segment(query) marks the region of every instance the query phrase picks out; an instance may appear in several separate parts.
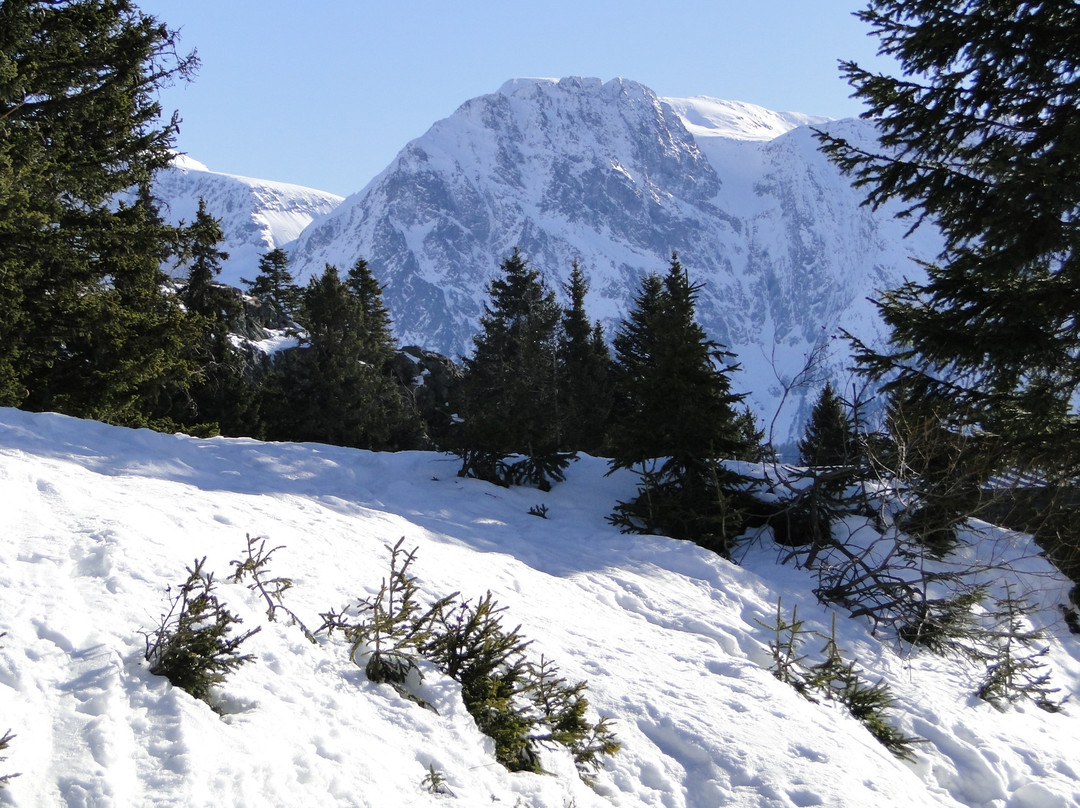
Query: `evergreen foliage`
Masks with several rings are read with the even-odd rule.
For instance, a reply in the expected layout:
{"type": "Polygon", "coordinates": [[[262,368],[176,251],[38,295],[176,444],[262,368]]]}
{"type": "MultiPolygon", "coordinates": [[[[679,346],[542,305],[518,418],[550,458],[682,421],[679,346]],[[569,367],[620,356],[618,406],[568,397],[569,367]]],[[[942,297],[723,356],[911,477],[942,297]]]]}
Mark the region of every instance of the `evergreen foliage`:
{"type": "Polygon", "coordinates": [[[418,602],[418,583],[409,570],[415,558],[415,549],[406,553],[402,548],[403,536],[391,550],[390,576],[384,579],[375,598],[366,598],[359,601],[357,620],[352,620],[332,610],[323,615],[324,621],[320,629],[329,633],[339,629],[350,644],[350,658],[359,665],[362,658],[366,674],[371,681],[403,686],[411,674],[420,675],[417,661],[433,638],[435,620],[455,597],[456,593],[440,600],[426,610],[418,602]]]}
{"type": "Polygon", "coordinates": [[[591,323],[586,313],[585,300],[588,289],[587,279],[579,263],[575,261],[565,290],[571,305],[563,310],[558,358],[559,366],[558,389],[559,413],[561,421],[559,444],[562,449],[585,452],[594,455],[603,454],[607,424],[613,403],[612,362],[600,323],[591,323]]]}
{"type": "Polygon", "coordinates": [[[392,332],[392,320],[388,309],[384,304],[382,295],[384,287],[378,283],[365,259],[359,258],[349,271],[345,280],[345,287],[351,292],[358,304],[361,312],[361,340],[365,360],[382,371],[394,355],[397,345],[392,332]]]}
{"type": "Polygon", "coordinates": [[[511,771],[543,771],[531,735],[538,719],[520,703],[529,688],[528,669],[524,651],[528,643],[520,636],[518,628],[508,631],[500,623],[505,607],[496,606],[490,591],[474,605],[464,600],[454,609],[441,614],[434,637],[425,649],[426,655],[448,676],[461,684],[463,701],[481,731],[495,741],[495,758],[511,771]]]}
{"type": "Polygon", "coordinates": [[[886,412],[889,441],[885,444],[892,452],[885,460],[893,479],[903,487],[901,498],[905,508],[898,520],[900,529],[918,540],[934,555],[942,557],[956,545],[958,527],[970,517],[978,513],[985,495],[983,484],[988,473],[985,464],[979,461],[985,440],[947,427],[940,409],[928,410],[926,404],[897,390],[891,397],[886,412]]]}
{"type": "Polygon", "coordinates": [[[267,603],[267,620],[274,622],[279,611],[287,615],[291,624],[297,626],[309,642],[316,643],[316,637],[292,610],[283,604],[283,594],[293,586],[292,579],[278,576],[270,577],[268,565],[273,554],[284,547],[279,546],[266,550],[266,538],[259,536],[253,537],[247,535],[246,556],[242,561],[235,560],[230,563],[235,567],[232,577],[232,582],[241,583],[250,575],[252,582],[247,586],[250,590],[258,592],[267,603]]]}
{"type": "Polygon", "coordinates": [[[253,387],[244,376],[243,358],[230,337],[240,318],[242,308],[237,292],[215,281],[228,254],[219,248],[224,236],[220,221],[209,212],[204,199],[200,198],[195,220],[183,230],[181,264],[187,268],[187,280],[180,297],[201,330],[201,340],[195,355],[199,368],[198,380],[192,387],[195,411],[188,424],[203,429],[216,427],[224,434],[233,436],[250,434],[255,417],[255,405],[253,387]]]}
{"type": "Polygon", "coordinates": [[[562,745],[571,751],[579,771],[586,776],[599,766],[599,755],[615,755],[620,748],[610,725],[610,719],[604,717],[596,724],[590,724],[586,718],[588,703],[584,695],[587,683],[583,681],[571,685],[559,675],[559,669],[555,664],[541,656],[538,664],[530,663],[529,672],[532,683],[529,689],[529,697],[537,709],[538,725],[547,729],[547,733],[533,736],[533,740],[542,743],[562,745]]]}
{"type": "Polygon", "coordinates": [[[781,606],[778,600],[775,626],[762,625],[775,633],[775,639],[770,645],[774,660],[773,673],[779,680],[789,684],[803,697],[815,703],[814,692],[840,704],[895,756],[905,760],[914,760],[914,748],[922,739],[906,735],[886,720],[887,714],[896,704],[884,679],[872,685],[863,679],[854,661],[845,661],[835,639],[836,617],[834,612],[831,635],[821,635],[825,641],[820,662],[809,664],[799,649],[810,632],[793,610],[791,623],[782,618],[781,606]]]}
{"type": "Polygon", "coordinates": [[[524,654],[529,643],[520,636],[520,627],[507,631],[501,623],[505,608],[497,605],[489,592],[474,605],[454,593],[425,608],[420,605],[418,580],[409,572],[417,551],[403,551],[404,537],[391,549],[391,570],[375,597],[360,600],[356,618],[330,610],[319,630],[330,634],[340,630],[350,643],[350,657],[364,668],[371,681],[390,683],[404,697],[428,707],[414,692],[421,680],[419,661],[424,660],[461,685],[463,703],[481,731],[495,741],[495,758],[511,771],[542,771],[539,753],[543,746],[565,747],[572,755],[584,779],[597,768],[601,755],[614,755],[620,748],[607,717],[592,725],[586,718],[585,682],[569,685],[551,662],[541,657],[539,664],[532,664],[524,654]]]}
{"type": "Polygon", "coordinates": [[[260,257],[258,266],[259,272],[254,280],[240,279],[248,288],[249,293],[272,306],[276,312],[289,320],[295,320],[298,312],[301,290],[296,284],[289,268],[289,258],[287,252],[280,248],[275,248],[260,257]]]}
{"type": "MultiPolygon", "coordinates": [[[[16,736],[8,729],[0,738],[0,751],[7,750],[11,742],[16,736]]],[[[20,774],[17,773],[6,774],[0,775],[0,788],[6,786],[9,781],[20,774]]],[[[0,756],[0,763],[7,759],[0,756]]]]}
{"type": "Polygon", "coordinates": [[[692,286],[675,254],[665,279],[653,273],[644,279],[630,315],[614,336],[616,401],[609,438],[612,471],[622,468],[637,469],[642,480],[636,500],[618,505],[612,520],[625,529],[664,533],[675,538],[690,539],[727,555],[731,539],[740,531],[742,520],[736,501],[739,477],[722,466],[721,459],[737,457],[747,449],[735,408],[743,397],[730,391],[731,355],[709,340],[694,318],[694,303],[698,287],[692,286]]]}
{"type": "Polygon", "coordinates": [[[503,485],[529,483],[547,491],[551,480],[560,481],[573,455],[560,450],[560,418],[558,406],[557,331],[561,314],[552,291],[545,288],[538,271],[531,268],[517,248],[501,264],[502,274],[488,285],[490,300],[481,319],[482,332],[474,338],[475,350],[472,357],[465,359],[460,391],[463,422],[455,451],[463,460],[460,476],[473,476],[503,485]]]}
{"type": "MultiPolygon", "coordinates": [[[[12,740],[16,737],[9,729],[4,732],[0,739],[0,752],[6,751],[12,740]]],[[[3,788],[13,778],[20,775],[17,773],[6,774],[0,775],[0,788],[3,788]]],[[[0,757],[0,764],[7,759],[4,757],[0,757]]],[[[0,633],[0,639],[7,634],[6,633],[0,633]]]]}
{"type": "Polygon", "coordinates": [[[455,793],[448,787],[446,775],[441,770],[437,770],[433,764],[429,764],[428,772],[421,782],[421,787],[426,791],[435,794],[453,797],[455,793]]]}
{"type": "Polygon", "coordinates": [[[901,639],[914,645],[922,646],[939,655],[952,654],[978,660],[983,658],[983,654],[976,641],[983,634],[973,611],[986,599],[985,587],[975,587],[955,595],[936,598],[929,598],[917,604],[906,622],[898,628],[898,635],[901,639]]]}
{"type": "Polygon", "coordinates": [[[1075,478],[1079,470],[1077,393],[1080,388],[1080,330],[1076,316],[1080,298],[1077,246],[1080,241],[1080,163],[1072,158],[1080,129],[1075,110],[1080,99],[1080,50],[1076,45],[1080,6],[1071,0],[956,3],[943,0],[874,0],[858,15],[880,41],[879,52],[897,58],[900,76],[872,73],[849,61],[841,68],[881,131],[882,152],[871,152],[822,133],[825,152],[867,190],[871,206],[897,199],[917,223],[927,218],[940,228],[946,245],[923,281],[912,281],[884,294],[877,304],[892,333],[890,348],[882,353],[860,345],[858,360],[864,369],[926,410],[936,412],[950,431],[986,437],[964,449],[977,455],[965,464],[988,474],[996,469],[1036,470],[1050,477],[1075,478]]]}
{"type": "Polygon", "coordinates": [[[169,163],[176,119],[162,122],[156,89],[175,78],[187,78],[197,65],[194,56],[177,56],[175,33],[125,0],[5,0],[0,6],[0,312],[0,405],[58,411],[132,425],[162,425],[173,397],[182,397],[191,374],[188,358],[174,344],[185,339],[182,329],[172,333],[180,314],[159,281],[157,263],[175,247],[172,230],[162,225],[143,192],[134,203],[116,205],[116,197],[127,190],[147,188],[156,170],[169,163]]]}
{"type": "Polygon", "coordinates": [[[188,569],[188,577],[180,587],[158,628],[144,635],[146,639],[145,659],[149,662],[151,674],[164,676],[175,686],[184,690],[194,697],[209,703],[211,689],[224,682],[230,672],[254,659],[254,655],[241,655],[239,646],[262,628],[258,627],[241,634],[232,634],[233,628],[242,621],[231,613],[216,595],[213,574],[203,572],[204,557],[188,569]]]}
{"type": "Polygon", "coordinates": [[[798,443],[801,463],[806,466],[852,466],[859,462],[858,440],[853,418],[845,404],[835,392],[830,382],[826,382],[813,408],[803,437],[798,443]]]}
{"type": "Polygon", "coordinates": [[[752,462],[764,462],[775,461],[777,457],[775,450],[767,439],[764,427],[760,425],[757,417],[749,406],[744,405],[736,417],[736,429],[738,433],[740,447],[734,455],[734,459],[752,462]]]}
{"type": "Polygon", "coordinates": [[[314,441],[375,450],[415,449],[423,441],[423,425],[408,404],[398,383],[385,367],[385,345],[391,338],[385,333],[376,341],[368,330],[363,302],[340,277],[335,266],[327,265],[322,275],[311,279],[301,298],[300,319],[306,330],[305,348],[281,356],[260,390],[261,411],[266,437],[272,440],[314,441]]]}
{"type": "Polygon", "coordinates": [[[1028,609],[1027,603],[1013,597],[1011,591],[1007,591],[1005,598],[999,602],[999,612],[994,616],[1000,627],[994,637],[995,649],[989,660],[990,664],[978,691],[978,697],[1002,710],[1024,698],[1030,699],[1040,708],[1049,712],[1060,712],[1065,701],[1055,701],[1053,695],[1058,689],[1049,687],[1050,671],[1042,660],[1048,653],[1048,646],[1038,650],[1033,647],[1043,639],[1043,633],[1025,625],[1024,614],[1028,609]]]}

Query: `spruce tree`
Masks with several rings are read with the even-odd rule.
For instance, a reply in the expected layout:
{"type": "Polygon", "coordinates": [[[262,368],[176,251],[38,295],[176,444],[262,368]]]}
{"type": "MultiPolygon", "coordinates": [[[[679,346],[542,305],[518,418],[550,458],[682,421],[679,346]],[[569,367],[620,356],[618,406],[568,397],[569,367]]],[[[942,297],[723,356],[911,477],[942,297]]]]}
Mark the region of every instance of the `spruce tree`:
{"type": "Polygon", "coordinates": [[[279,357],[260,394],[265,433],[270,440],[314,441],[365,449],[388,450],[416,448],[422,441],[422,423],[405,401],[398,382],[380,366],[381,355],[370,353],[364,322],[364,309],[360,300],[341,279],[336,267],[327,265],[322,275],[311,279],[301,298],[300,319],[306,331],[306,347],[279,357]]]}
{"type": "Polygon", "coordinates": [[[566,290],[571,305],[563,311],[559,355],[559,411],[562,422],[560,430],[560,448],[595,454],[602,453],[607,423],[613,402],[612,365],[610,354],[599,323],[594,324],[589,320],[585,308],[585,298],[588,288],[586,277],[579,264],[575,260],[566,290]]]}
{"type": "Polygon", "coordinates": [[[195,357],[200,367],[199,381],[192,388],[195,411],[188,424],[196,430],[220,432],[232,436],[252,434],[256,428],[254,392],[252,385],[245,377],[243,358],[229,335],[235,330],[242,312],[242,306],[234,290],[215,282],[223,261],[228,259],[228,253],[219,248],[224,237],[220,221],[209,212],[204,199],[200,198],[195,219],[183,232],[182,261],[188,272],[187,282],[181,292],[181,299],[202,330],[202,340],[195,357]]]}
{"type": "Polygon", "coordinates": [[[612,520],[624,528],[661,532],[676,538],[692,539],[725,555],[741,526],[741,515],[734,503],[737,475],[725,469],[721,460],[736,457],[746,449],[735,408],[743,397],[731,392],[729,374],[735,369],[730,354],[708,338],[694,319],[694,304],[698,288],[692,285],[675,254],[664,279],[653,273],[644,279],[630,315],[614,337],[616,404],[610,433],[611,469],[637,469],[642,479],[637,497],[629,503],[620,503],[612,520]]]}
{"type": "Polygon", "coordinates": [[[1080,362],[1080,332],[1075,314],[1080,307],[1080,163],[1074,157],[1080,122],[1075,112],[1080,99],[1079,6],[1072,0],[957,3],[944,0],[874,0],[858,15],[880,41],[879,51],[898,60],[898,76],[870,72],[849,61],[841,69],[881,131],[881,150],[868,150],[828,134],[820,135],[827,153],[868,192],[867,202],[875,207],[897,199],[916,223],[929,219],[944,235],[944,250],[927,268],[926,280],[912,281],[882,295],[877,304],[891,331],[891,345],[883,352],[861,346],[859,360],[869,373],[904,393],[924,412],[934,411],[951,430],[988,436],[978,446],[985,477],[996,467],[1034,469],[1046,475],[1074,478],[1080,471],[1080,362]]]}
{"type": "Polygon", "coordinates": [[[362,313],[361,326],[361,336],[365,360],[383,369],[392,358],[397,347],[392,330],[392,320],[388,309],[383,302],[383,287],[375,278],[366,260],[360,257],[348,272],[345,285],[358,302],[362,313]]]}
{"type": "Polygon", "coordinates": [[[456,450],[463,460],[461,476],[473,476],[502,484],[529,482],[543,489],[550,487],[550,480],[561,480],[570,456],[560,450],[557,380],[557,330],[561,312],[552,292],[544,286],[538,271],[531,269],[517,248],[501,263],[502,275],[491,282],[488,288],[490,298],[481,321],[483,332],[474,338],[475,354],[466,359],[460,394],[464,421],[456,450]],[[524,457],[507,461],[513,454],[524,457]]]}
{"type": "Polygon", "coordinates": [[[64,411],[79,411],[92,418],[119,425],[176,431],[185,418],[198,368],[193,356],[200,337],[197,321],[184,312],[161,267],[173,250],[177,231],[163,222],[148,187],[143,185],[131,203],[119,202],[115,217],[125,226],[124,237],[116,239],[102,257],[112,269],[109,287],[88,298],[96,308],[96,328],[80,336],[78,354],[95,356],[89,372],[66,361],[54,366],[50,385],[69,389],[53,400],[64,411]]]}
{"type": "Polygon", "coordinates": [[[190,310],[228,328],[239,313],[238,305],[234,296],[215,283],[215,279],[221,271],[223,261],[228,260],[229,254],[219,248],[224,236],[220,221],[209,212],[204,198],[200,197],[195,219],[184,231],[186,241],[182,263],[187,265],[187,281],[182,293],[182,299],[190,310]]]}
{"type": "Polygon", "coordinates": [[[278,246],[260,257],[258,266],[259,271],[254,281],[242,279],[251,294],[273,307],[276,312],[291,321],[296,318],[301,292],[300,287],[295,284],[293,276],[288,266],[289,260],[287,252],[278,246]]]}
{"type": "Polygon", "coordinates": [[[857,436],[853,418],[845,404],[835,392],[830,382],[827,382],[813,408],[802,439],[798,443],[801,463],[806,466],[849,466],[858,462],[859,457],[857,436]]]}
{"type": "Polygon", "coordinates": [[[161,333],[162,319],[172,318],[164,289],[145,283],[152,263],[168,244],[168,233],[142,206],[117,206],[118,194],[150,184],[155,171],[169,163],[176,119],[162,121],[156,89],[173,78],[186,78],[197,64],[195,58],[178,56],[175,33],[125,0],[5,0],[0,5],[0,312],[0,404],[34,410],[51,409],[127,423],[152,422],[158,417],[153,394],[176,382],[182,387],[187,370],[161,333]],[[151,347],[148,358],[134,356],[141,340],[151,347]],[[143,288],[138,295],[116,292],[119,286],[143,288]],[[136,243],[146,246],[146,255],[133,255],[136,243]],[[122,380],[125,366],[138,379],[122,380]],[[110,388],[95,399],[97,385],[110,388]]]}

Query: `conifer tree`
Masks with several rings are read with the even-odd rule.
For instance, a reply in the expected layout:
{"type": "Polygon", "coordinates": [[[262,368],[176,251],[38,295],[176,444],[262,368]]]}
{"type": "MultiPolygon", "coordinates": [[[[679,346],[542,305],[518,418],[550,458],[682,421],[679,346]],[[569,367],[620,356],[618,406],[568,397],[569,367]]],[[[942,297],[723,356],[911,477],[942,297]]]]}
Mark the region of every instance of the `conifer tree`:
{"type": "Polygon", "coordinates": [[[694,318],[694,301],[699,287],[692,286],[675,254],[664,279],[653,273],[645,278],[628,319],[623,323],[615,337],[616,406],[610,434],[611,469],[638,469],[642,484],[635,501],[618,505],[613,521],[627,529],[641,529],[693,540],[726,554],[729,540],[741,526],[741,517],[732,500],[737,477],[722,466],[721,459],[737,457],[745,448],[735,408],[743,397],[731,392],[729,374],[736,367],[728,362],[733,357],[709,339],[694,318]]]}
{"type": "Polygon", "coordinates": [[[306,330],[305,348],[282,357],[264,384],[260,397],[266,436],[273,440],[315,441],[366,449],[387,450],[414,448],[422,441],[422,424],[405,402],[398,384],[378,363],[381,357],[370,353],[365,330],[363,305],[340,278],[337,268],[328,264],[322,275],[311,279],[301,298],[300,319],[306,330]]]}
{"type": "MultiPolygon", "coordinates": [[[[75,370],[64,386],[81,389],[58,396],[56,400],[66,410],[79,410],[90,417],[118,425],[146,427],[175,431],[184,419],[198,368],[194,360],[194,349],[200,338],[198,324],[184,312],[161,267],[175,248],[176,230],[163,222],[148,187],[143,185],[132,203],[119,203],[115,216],[125,226],[124,237],[116,239],[102,257],[112,268],[111,285],[90,298],[95,303],[97,328],[81,337],[85,352],[96,356],[89,374],[75,370]]],[[[62,369],[54,366],[54,381],[61,377],[62,369]]]]}
{"type": "Polygon", "coordinates": [[[827,382],[812,410],[803,438],[798,443],[801,463],[806,466],[850,466],[858,461],[858,444],[854,421],[845,404],[835,392],[830,382],[827,382]]]}
{"type": "Polygon", "coordinates": [[[192,311],[222,325],[227,330],[233,318],[239,313],[235,298],[215,283],[215,279],[221,271],[221,263],[229,258],[229,254],[219,248],[224,236],[220,220],[212,216],[208,209],[204,198],[200,197],[196,216],[192,224],[186,227],[184,233],[186,241],[183,261],[187,266],[188,277],[182,295],[185,305],[192,311]]]}
{"type": "Polygon", "coordinates": [[[776,453],[770,442],[766,438],[766,434],[757,417],[749,406],[744,405],[736,418],[736,428],[739,434],[741,447],[734,456],[735,459],[751,462],[760,462],[776,460],[776,453]]]}
{"type": "Polygon", "coordinates": [[[228,259],[228,253],[219,248],[224,237],[220,221],[210,213],[204,199],[200,198],[195,219],[183,232],[182,262],[187,265],[188,277],[180,297],[202,330],[202,340],[195,358],[200,368],[200,379],[192,388],[195,410],[189,425],[203,431],[217,431],[232,436],[251,434],[255,426],[255,411],[254,391],[244,376],[243,359],[230,337],[242,312],[242,306],[236,294],[230,288],[217,284],[214,280],[221,270],[221,262],[228,259]]]}
{"type": "Polygon", "coordinates": [[[300,287],[295,284],[293,276],[288,267],[289,259],[286,251],[278,246],[259,258],[259,271],[254,281],[242,279],[251,294],[272,306],[279,314],[290,320],[295,320],[301,293],[300,287]]]}
{"type": "Polygon", "coordinates": [[[891,330],[891,345],[883,352],[861,347],[859,360],[868,372],[909,396],[923,412],[936,411],[950,429],[989,437],[972,447],[987,459],[971,459],[969,466],[1036,469],[1043,474],[1074,479],[1080,470],[1080,420],[1078,413],[1080,334],[1075,313],[1080,309],[1080,216],[1080,163],[1074,157],[1080,122],[1075,113],[1080,97],[1079,6],[1071,0],[958,3],[943,0],[873,0],[857,15],[880,41],[879,52],[897,58],[899,76],[869,72],[850,61],[841,68],[881,132],[882,150],[869,150],[823,133],[824,150],[865,189],[873,207],[897,199],[916,222],[931,220],[944,235],[944,249],[921,279],[882,294],[877,306],[891,330]]]}
{"type": "Polygon", "coordinates": [[[560,448],[597,454],[603,451],[607,422],[613,402],[612,365],[610,354],[599,323],[591,323],[585,311],[585,298],[588,288],[584,272],[575,260],[566,290],[571,305],[563,311],[559,355],[559,408],[561,419],[560,448]]]}
{"type": "Polygon", "coordinates": [[[388,309],[383,302],[383,287],[375,278],[366,260],[360,257],[348,272],[345,285],[354,296],[359,304],[362,313],[361,326],[361,336],[365,360],[383,369],[392,358],[397,347],[392,330],[392,320],[388,309]]]}
{"type": "Polygon", "coordinates": [[[157,416],[145,407],[148,391],[183,382],[183,363],[174,364],[172,350],[163,347],[156,313],[145,318],[128,306],[132,298],[115,293],[117,286],[144,286],[140,301],[159,314],[168,304],[161,289],[144,285],[151,255],[133,256],[133,245],[153,242],[149,252],[159,258],[167,235],[151,215],[115,204],[119,193],[149,184],[155,171],[169,162],[176,121],[162,121],[155,90],[173,78],[186,78],[197,65],[195,58],[177,56],[175,33],[125,0],[6,0],[0,4],[0,312],[0,404],[35,410],[56,409],[80,416],[108,417],[119,422],[150,422],[157,416]],[[134,349],[143,338],[153,349],[145,360],[134,357],[134,349]],[[96,384],[111,389],[91,402],[96,384]],[[120,379],[126,366],[140,381],[120,379]]]}
{"type": "Polygon", "coordinates": [[[502,275],[491,282],[488,288],[490,298],[481,321],[483,332],[474,338],[475,354],[466,360],[461,392],[464,422],[457,451],[463,460],[461,476],[473,476],[502,484],[529,482],[543,488],[550,487],[549,479],[560,480],[571,456],[560,452],[557,382],[557,330],[561,312],[552,292],[545,288],[538,271],[531,269],[517,248],[501,263],[502,275]],[[511,455],[524,455],[522,459],[506,462],[511,455]]]}

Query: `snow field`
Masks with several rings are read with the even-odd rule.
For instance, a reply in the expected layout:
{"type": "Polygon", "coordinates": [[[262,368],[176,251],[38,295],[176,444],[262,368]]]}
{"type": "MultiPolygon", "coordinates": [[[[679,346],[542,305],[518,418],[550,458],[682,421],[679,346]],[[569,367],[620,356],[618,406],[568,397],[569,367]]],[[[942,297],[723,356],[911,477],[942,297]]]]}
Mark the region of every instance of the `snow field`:
{"type": "MultiPolygon", "coordinates": [[[[604,476],[606,463],[587,457],[570,467],[568,480],[549,493],[458,479],[455,459],[432,453],[375,454],[332,447],[159,435],[55,416],[0,410],[0,632],[0,728],[16,733],[0,772],[22,772],[0,794],[0,804],[30,806],[502,805],[553,808],[596,806],[983,806],[997,808],[1052,808],[1080,804],[1080,782],[1074,762],[1080,727],[1071,710],[1053,716],[1025,703],[1003,714],[973,696],[980,673],[961,663],[903,649],[861,621],[837,617],[837,642],[872,682],[884,676],[899,703],[891,718],[906,732],[926,739],[912,764],[897,760],[839,706],[811,703],[771,676],[768,645],[779,599],[818,632],[828,633],[833,611],[814,602],[812,573],[776,564],[777,551],[764,536],[742,550],[737,566],[692,545],[658,537],[621,535],[603,519],[617,500],[633,494],[632,475],[604,476]],[[314,629],[322,613],[374,594],[389,569],[389,548],[403,536],[425,599],[457,592],[473,601],[492,591],[508,629],[520,624],[534,661],[544,654],[569,681],[587,680],[592,716],[611,715],[623,751],[606,761],[591,788],[578,778],[568,755],[552,752],[543,759],[550,775],[510,774],[494,761],[491,741],[478,733],[455,684],[428,667],[421,695],[439,711],[433,713],[366,679],[339,637],[310,644],[295,626],[267,621],[261,597],[227,578],[249,535],[267,535],[271,573],[294,579],[284,603],[314,629]],[[235,673],[214,696],[220,714],[146,671],[143,634],[157,626],[168,586],[183,582],[186,567],[205,555],[223,603],[257,633],[241,649],[259,658],[235,673]],[[455,797],[431,794],[420,786],[430,766],[443,773],[455,797]],[[547,520],[527,514],[539,503],[548,506],[547,520]]],[[[1080,680],[1080,655],[1055,611],[1067,584],[1052,575],[1018,538],[995,534],[995,553],[1014,547],[1042,595],[1054,685],[1072,693],[1080,680]]],[[[802,650],[814,657],[821,646],[814,640],[802,650]]]]}

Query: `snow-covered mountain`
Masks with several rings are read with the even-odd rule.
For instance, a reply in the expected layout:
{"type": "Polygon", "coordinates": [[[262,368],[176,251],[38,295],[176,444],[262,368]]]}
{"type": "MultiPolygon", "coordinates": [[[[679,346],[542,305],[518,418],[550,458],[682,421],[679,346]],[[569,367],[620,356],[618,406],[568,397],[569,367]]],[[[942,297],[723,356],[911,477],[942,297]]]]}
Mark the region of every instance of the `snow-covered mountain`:
{"type": "MultiPolygon", "coordinates": [[[[770,673],[777,611],[824,636],[808,637],[800,652],[817,664],[835,612],[814,598],[815,573],[777,562],[792,548],[777,548],[766,535],[740,548],[736,565],[685,541],[621,534],[604,519],[616,501],[633,495],[636,477],[624,471],[606,477],[607,463],[585,456],[550,493],[455,477],[456,464],[434,453],[377,454],[337,447],[166,435],[59,416],[0,409],[0,728],[16,736],[0,755],[0,776],[20,772],[0,793],[4,806],[171,806],[229,808],[268,806],[623,808],[796,808],[1064,808],[1080,804],[1080,719],[1074,706],[1049,714],[1025,699],[1001,713],[974,695],[986,666],[915,650],[865,621],[836,612],[835,641],[869,683],[885,682],[897,701],[886,720],[905,734],[923,737],[910,763],[891,756],[837,701],[806,699],[770,673]],[[340,635],[311,643],[282,616],[270,623],[262,594],[231,578],[233,560],[244,558],[247,534],[264,537],[275,551],[266,575],[293,579],[281,602],[313,629],[323,614],[375,596],[389,569],[389,547],[404,538],[423,605],[457,590],[474,601],[488,591],[505,611],[505,628],[520,625],[531,658],[552,660],[569,682],[588,681],[589,720],[608,715],[623,749],[604,761],[591,789],[577,777],[568,754],[550,750],[541,760],[549,774],[508,773],[493,758],[493,745],[463,708],[459,684],[427,667],[421,693],[432,711],[367,678],[340,635]],[[257,656],[211,692],[216,711],[148,671],[143,632],[153,630],[194,560],[205,557],[222,603],[256,633],[240,650],[257,656]],[[423,783],[433,768],[455,796],[431,793],[423,783]],[[540,501],[549,511],[543,520],[528,513],[540,501]]],[[[1080,689],[1080,648],[1060,615],[1070,583],[1051,570],[1027,537],[983,527],[965,534],[959,557],[975,568],[996,559],[990,583],[1028,597],[1030,626],[1048,632],[1037,648],[1060,698],[1080,689]]],[[[844,527],[863,536],[873,532],[873,519],[850,517],[844,527]]]]}
{"type": "Polygon", "coordinates": [[[160,172],[155,180],[155,194],[163,204],[162,215],[173,224],[194,221],[200,197],[205,199],[208,212],[220,220],[225,238],[222,249],[229,253],[229,259],[223,262],[219,281],[241,287],[241,278],[254,279],[259,258],[270,250],[292,243],[314,219],[331,211],[341,203],[342,197],[329,193],[291,184],[250,178],[212,171],[208,167],[185,155],[177,155],[170,167],[160,172]]]}
{"type": "MultiPolygon", "coordinates": [[[[609,334],[628,311],[645,272],[666,270],[673,249],[702,288],[697,315],[709,334],[735,351],[745,371],[736,386],[748,392],[757,412],[769,419],[816,345],[826,348],[828,371],[842,384],[848,359],[845,346],[829,342],[842,326],[872,341],[878,327],[867,297],[917,271],[911,257],[931,258],[938,250],[937,234],[924,231],[905,241],[906,224],[861,206],[861,197],[818,150],[809,125],[827,126],[863,142],[874,138],[871,124],[855,120],[837,122],[704,97],[664,99],[634,81],[566,78],[511,80],[496,92],[469,101],[407,146],[380,176],[303,232],[292,250],[294,271],[301,277],[320,271],[327,262],[345,268],[363,255],[383,282],[400,339],[454,355],[468,355],[486,296],[485,285],[497,274],[499,262],[517,245],[559,290],[576,258],[591,277],[590,314],[604,322],[609,334]]],[[[779,441],[788,440],[808,412],[803,391],[794,391],[780,420],[779,441]]]]}

